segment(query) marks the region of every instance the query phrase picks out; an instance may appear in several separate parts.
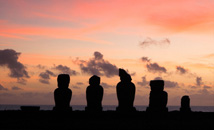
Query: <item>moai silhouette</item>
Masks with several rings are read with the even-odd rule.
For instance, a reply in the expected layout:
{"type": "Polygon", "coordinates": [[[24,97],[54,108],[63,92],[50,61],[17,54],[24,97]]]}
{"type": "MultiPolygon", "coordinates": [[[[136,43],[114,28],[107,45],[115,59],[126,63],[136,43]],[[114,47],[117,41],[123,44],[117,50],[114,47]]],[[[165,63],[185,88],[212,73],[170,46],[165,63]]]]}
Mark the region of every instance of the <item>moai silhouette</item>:
{"type": "Polygon", "coordinates": [[[162,80],[151,80],[150,83],[151,90],[150,93],[149,102],[149,106],[146,111],[149,112],[168,112],[168,108],[166,107],[167,105],[168,96],[167,92],[163,91],[164,89],[164,81],[162,80]]]}
{"type": "Polygon", "coordinates": [[[119,69],[119,73],[120,79],[121,81],[118,83],[116,88],[118,101],[118,107],[115,109],[118,111],[136,111],[135,107],[133,106],[135,97],[135,85],[130,81],[132,80],[130,75],[123,69],[119,69]]]}
{"type": "Polygon", "coordinates": [[[89,80],[89,84],[91,84],[87,87],[86,91],[87,107],[85,107],[85,110],[88,111],[102,111],[102,107],[103,91],[104,91],[102,86],[100,86],[100,77],[99,77],[95,75],[93,75],[89,80]]]}
{"type": "Polygon", "coordinates": [[[55,111],[71,111],[72,109],[72,107],[70,107],[70,103],[72,95],[72,91],[68,88],[69,86],[70,80],[70,76],[67,74],[59,74],[57,80],[58,84],[58,88],[56,89],[55,89],[54,93],[55,107],[52,109],[55,111]]]}
{"type": "Polygon", "coordinates": [[[190,100],[189,96],[186,95],[181,98],[181,103],[180,112],[191,112],[190,104],[190,100]]]}

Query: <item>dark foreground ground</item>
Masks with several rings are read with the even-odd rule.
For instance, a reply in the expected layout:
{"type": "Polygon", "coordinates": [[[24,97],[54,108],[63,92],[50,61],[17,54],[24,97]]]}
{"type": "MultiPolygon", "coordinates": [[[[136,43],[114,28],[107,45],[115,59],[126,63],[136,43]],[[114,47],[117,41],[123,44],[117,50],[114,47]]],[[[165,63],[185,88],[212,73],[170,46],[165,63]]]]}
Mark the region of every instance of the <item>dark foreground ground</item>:
{"type": "Polygon", "coordinates": [[[151,114],[144,112],[124,113],[120,113],[113,111],[106,111],[99,113],[91,113],[83,111],[76,111],[72,112],[62,113],[51,111],[39,111],[35,112],[19,111],[0,111],[0,130],[9,129],[35,129],[37,130],[46,129],[50,130],[55,129],[90,129],[88,130],[96,129],[100,129],[100,130],[104,129],[108,130],[121,129],[139,129],[144,130],[169,129],[173,130],[178,129],[194,129],[207,130],[209,129],[214,130],[214,112],[193,112],[188,114],[177,112],[170,112],[163,114],[151,114]]]}

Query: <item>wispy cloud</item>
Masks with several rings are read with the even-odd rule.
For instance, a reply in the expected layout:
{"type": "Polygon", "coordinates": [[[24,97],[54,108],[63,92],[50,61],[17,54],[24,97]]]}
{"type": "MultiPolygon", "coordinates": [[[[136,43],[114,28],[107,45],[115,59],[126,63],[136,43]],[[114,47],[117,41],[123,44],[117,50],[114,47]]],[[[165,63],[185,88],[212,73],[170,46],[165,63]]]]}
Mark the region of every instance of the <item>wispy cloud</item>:
{"type": "Polygon", "coordinates": [[[17,39],[27,40],[31,40],[31,39],[21,36],[17,35],[9,34],[4,33],[0,33],[0,36],[5,37],[17,39]]]}
{"type": "Polygon", "coordinates": [[[151,45],[169,45],[170,44],[170,40],[167,38],[166,38],[162,40],[157,41],[159,40],[155,40],[149,37],[147,37],[144,41],[140,42],[140,46],[143,48],[144,48],[151,45]]]}
{"type": "Polygon", "coordinates": [[[8,89],[4,87],[0,84],[0,91],[8,91],[8,89]]]}
{"type": "Polygon", "coordinates": [[[183,67],[179,66],[176,67],[177,72],[181,74],[185,74],[188,73],[188,70],[183,67]]]}
{"type": "Polygon", "coordinates": [[[52,71],[48,70],[44,71],[46,72],[41,72],[39,75],[40,78],[39,81],[44,84],[50,84],[50,82],[49,82],[51,75],[52,77],[56,77],[56,76],[52,71]]]}
{"type": "Polygon", "coordinates": [[[13,85],[12,90],[24,90],[22,88],[15,86],[14,87],[13,85]]]}
{"type": "Polygon", "coordinates": [[[157,63],[156,62],[152,63],[151,61],[152,60],[147,57],[143,57],[141,58],[142,62],[145,62],[146,63],[146,67],[149,72],[154,73],[167,73],[167,69],[165,67],[161,66],[157,63]]]}
{"type": "Polygon", "coordinates": [[[214,58],[214,53],[206,55],[202,58],[214,58]]]}
{"type": "MultiPolygon", "coordinates": [[[[10,16],[0,21],[0,27],[2,31],[0,33],[4,37],[9,37],[13,38],[26,39],[26,35],[36,35],[54,38],[68,38],[94,42],[100,44],[108,44],[108,41],[98,39],[89,37],[84,37],[84,34],[92,33],[98,31],[115,30],[115,26],[118,27],[125,26],[139,28],[139,26],[144,27],[148,25],[154,25],[160,27],[165,30],[176,31],[183,31],[190,30],[194,27],[197,32],[211,31],[213,16],[214,8],[213,10],[214,3],[210,1],[201,1],[200,4],[194,0],[179,1],[173,0],[166,0],[165,2],[157,1],[153,1],[137,0],[133,3],[132,1],[119,1],[112,0],[108,1],[92,1],[88,2],[84,1],[66,1],[62,2],[56,1],[52,2],[44,1],[21,1],[23,2],[7,1],[1,3],[0,7],[4,12],[3,16],[10,16]],[[66,23],[73,23],[71,24],[64,24],[66,23]]],[[[150,38],[146,38],[142,43],[143,47],[151,43],[168,43],[170,40],[166,38],[159,41],[150,38]]]]}
{"type": "Polygon", "coordinates": [[[145,87],[145,86],[149,86],[149,81],[147,81],[146,76],[143,76],[141,81],[136,83],[139,85],[145,87]]]}
{"type": "Polygon", "coordinates": [[[87,61],[77,59],[74,61],[73,62],[79,65],[82,72],[85,73],[93,75],[103,76],[110,77],[117,75],[118,75],[118,67],[116,65],[112,64],[108,61],[104,59],[102,54],[101,53],[96,51],[97,52],[94,52],[93,58],[92,58],[87,61]]]}
{"type": "Polygon", "coordinates": [[[141,58],[142,62],[150,62],[151,60],[147,57],[143,57],[141,58]]]}
{"type": "Polygon", "coordinates": [[[166,68],[161,66],[157,63],[150,63],[146,65],[148,71],[154,73],[167,73],[167,72],[166,68]]]}
{"type": "Polygon", "coordinates": [[[75,89],[80,89],[80,87],[76,85],[72,85],[71,87],[75,89]]]}
{"type": "MultiPolygon", "coordinates": [[[[178,83],[178,82],[168,80],[164,80],[164,85],[165,83],[164,87],[167,88],[179,88],[178,83]]],[[[161,77],[158,77],[154,78],[154,80],[163,80],[163,78],[161,77]]]]}
{"type": "Polygon", "coordinates": [[[203,84],[202,79],[202,77],[196,77],[196,84],[197,86],[201,86],[203,84]]]}
{"type": "Polygon", "coordinates": [[[107,89],[111,88],[115,88],[116,86],[108,84],[108,83],[103,82],[102,81],[101,86],[103,86],[103,88],[107,89]]]}
{"type": "Polygon", "coordinates": [[[58,66],[54,66],[54,70],[55,69],[59,71],[61,72],[59,73],[69,74],[70,76],[74,76],[78,74],[76,73],[79,73],[74,70],[70,69],[70,67],[63,65],[56,65],[58,66]]]}
{"type": "Polygon", "coordinates": [[[36,67],[40,69],[45,69],[46,67],[40,64],[39,63],[36,67]]]}
{"type": "Polygon", "coordinates": [[[83,85],[85,84],[81,82],[77,82],[76,85],[83,85]]]}

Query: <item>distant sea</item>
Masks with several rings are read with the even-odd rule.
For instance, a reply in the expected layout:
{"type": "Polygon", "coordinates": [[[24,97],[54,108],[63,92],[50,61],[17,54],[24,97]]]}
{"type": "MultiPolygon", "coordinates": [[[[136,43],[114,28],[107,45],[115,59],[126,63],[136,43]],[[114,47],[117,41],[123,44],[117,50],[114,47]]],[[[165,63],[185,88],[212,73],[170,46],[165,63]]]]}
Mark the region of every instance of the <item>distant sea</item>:
{"type": "MultiPolygon", "coordinates": [[[[214,112],[214,106],[191,106],[192,111],[201,112],[214,112]]],[[[26,106],[26,105],[0,105],[0,110],[20,110],[20,106],[26,106]]],[[[117,106],[113,105],[103,105],[103,111],[115,111],[117,106]]],[[[40,110],[52,110],[54,105],[31,105],[34,106],[40,106],[40,110]]],[[[78,110],[81,111],[85,110],[85,105],[72,105],[72,107],[74,111],[78,110]]],[[[168,110],[171,111],[179,111],[180,107],[181,106],[168,106],[168,110]]],[[[135,108],[139,111],[146,111],[147,106],[135,106],[135,108]]],[[[28,106],[30,105],[27,105],[27,107],[28,106]]]]}

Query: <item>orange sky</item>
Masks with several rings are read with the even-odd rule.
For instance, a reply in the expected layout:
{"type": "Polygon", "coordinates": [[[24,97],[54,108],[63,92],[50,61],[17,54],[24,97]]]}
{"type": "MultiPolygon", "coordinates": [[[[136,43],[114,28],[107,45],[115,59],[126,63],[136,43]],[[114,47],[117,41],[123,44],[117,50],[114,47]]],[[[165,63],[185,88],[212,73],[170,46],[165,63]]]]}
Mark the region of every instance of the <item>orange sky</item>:
{"type": "Polygon", "coordinates": [[[110,76],[105,73],[106,70],[109,74],[112,70],[107,68],[98,66],[98,63],[118,68],[123,68],[129,71],[136,86],[136,105],[148,105],[148,98],[150,90],[148,82],[155,78],[160,77],[166,81],[168,85],[164,88],[168,92],[169,98],[168,105],[180,105],[180,98],[184,95],[190,95],[192,105],[214,105],[214,61],[214,1],[210,0],[147,0],[124,1],[122,0],[97,0],[85,1],[87,0],[70,1],[48,0],[44,1],[24,0],[0,0],[0,56],[3,56],[0,62],[0,104],[54,104],[53,97],[53,92],[56,87],[56,75],[60,73],[65,73],[66,67],[70,74],[77,72],[71,76],[71,82],[70,87],[73,91],[73,95],[71,105],[85,105],[85,91],[88,84],[88,80],[93,73],[84,73],[81,69],[81,62],[86,67],[98,67],[101,74],[101,81],[104,88],[104,95],[103,104],[108,105],[117,105],[115,85],[119,82],[119,78],[114,72],[110,76]],[[96,61],[96,66],[89,66],[90,61],[94,60],[95,57],[94,52],[98,52],[103,55],[103,61],[96,61]],[[53,75],[48,74],[50,79],[45,79],[45,83],[41,81],[40,73],[48,73],[49,70],[55,74],[53,75]],[[146,57],[151,60],[148,62],[143,62],[141,57],[146,57]],[[142,85],[143,79],[147,79],[143,81],[146,85],[142,85]],[[13,49],[9,51],[4,51],[7,49],[13,49]],[[17,55],[17,60],[13,57],[17,55]],[[57,70],[57,66],[62,68],[57,70]],[[162,71],[165,67],[166,72],[162,71]],[[177,68],[179,65],[181,69],[177,68]]]}

